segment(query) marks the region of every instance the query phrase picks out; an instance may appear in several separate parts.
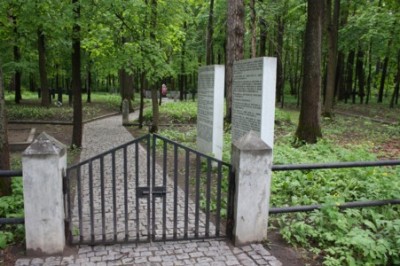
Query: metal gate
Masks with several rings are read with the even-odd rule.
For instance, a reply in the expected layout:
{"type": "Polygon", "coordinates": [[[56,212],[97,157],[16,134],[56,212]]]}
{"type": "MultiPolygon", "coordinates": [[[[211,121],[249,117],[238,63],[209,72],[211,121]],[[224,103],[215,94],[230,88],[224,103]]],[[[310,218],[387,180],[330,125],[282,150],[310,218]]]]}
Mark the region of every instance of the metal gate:
{"type": "Polygon", "coordinates": [[[66,207],[66,218],[67,238],[70,244],[87,244],[136,243],[141,242],[217,238],[226,237],[231,229],[230,217],[232,217],[232,185],[232,170],[230,165],[160,136],[149,134],[69,167],[64,178],[64,187],[66,207]]]}

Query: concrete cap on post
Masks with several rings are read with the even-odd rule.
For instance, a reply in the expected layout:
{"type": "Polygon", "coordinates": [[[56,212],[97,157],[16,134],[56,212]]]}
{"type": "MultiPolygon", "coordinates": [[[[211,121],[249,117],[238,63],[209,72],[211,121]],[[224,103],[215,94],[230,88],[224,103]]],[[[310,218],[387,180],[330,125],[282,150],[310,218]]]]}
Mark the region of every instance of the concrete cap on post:
{"type": "Polygon", "coordinates": [[[258,133],[250,131],[235,142],[232,146],[232,163],[235,174],[235,189],[234,212],[234,226],[233,230],[234,244],[240,246],[255,242],[263,241],[267,236],[270,189],[271,182],[272,150],[260,137],[258,133]]]}
{"type": "Polygon", "coordinates": [[[67,165],[66,157],[67,157],[66,147],[60,142],[47,134],[43,131],[23,153],[22,161],[23,175],[24,202],[25,224],[26,247],[28,255],[38,255],[61,254],[65,248],[64,213],[63,186],[62,177],[67,165]]]}

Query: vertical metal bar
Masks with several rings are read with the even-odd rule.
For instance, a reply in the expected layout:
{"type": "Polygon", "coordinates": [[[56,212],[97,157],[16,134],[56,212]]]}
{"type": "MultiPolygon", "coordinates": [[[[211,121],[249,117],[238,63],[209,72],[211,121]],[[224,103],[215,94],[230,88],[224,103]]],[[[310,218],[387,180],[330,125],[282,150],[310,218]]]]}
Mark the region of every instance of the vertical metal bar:
{"type": "MultiPolygon", "coordinates": [[[[167,155],[168,157],[167,148],[167,143],[164,139],[163,144],[163,186],[166,190],[167,186],[167,155]]],[[[167,198],[166,194],[163,198],[162,202],[162,208],[163,212],[162,215],[162,239],[165,240],[166,240],[166,211],[167,207],[166,202],[166,196],[167,198]]]]}
{"type": "Polygon", "coordinates": [[[201,162],[200,157],[197,153],[196,158],[196,190],[195,209],[195,237],[198,237],[199,235],[199,218],[200,192],[200,166],[201,162]]]}
{"type": "Polygon", "coordinates": [[[114,241],[117,241],[117,215],[116,192],[116,167],[115,154],[115,150],[113,150],[111,156],[112,154],[112,176],[113,196],[113,221],[114,237],[114,241]]]}
{"type": "Polygon", "coordinates": [[[151,213],[150,206],[151,208],[150,202],[152,189],[150,186],[150,179],[153,174],[154,176],[155,168],[155,148],[156,144],[155,140],[155,136],[153,136],[154,141],[153,144],[153,172],[152,174],[150,166],[151,156],[150,150],[151,146],[151,138],[149,134],[148,139],[148,147],[147,151],[148,149],[147,157],[148,155],[147,165],[148,169],[147,174],[147,187],[149,188],[150,192],[147,196],[147,239],[150,240],[151,229],[150,226],[150,217],[151,213]]]}
{"type": "Polygon", "coordinates": [[[211,188],[211,168],[212,170],[211,160],[209,157],[207,160],[207,177],[206,196],[206,215],[205,234],[207,238],[209,235],[210,217],[210,206],[211,188]]]}
{"type": "Polygon", "coordinates": [[[123,154],[124,172],[124,204],[125,224],[125,241],[128,241],[129,237],[128,224],[129,219],[128,208],[128,180],[127,182],[128,176],[127,157],[127,146],[124,146],[123,150],[123,154]]]}
{"type": "Polygon", "coordinates": [[[189,150],[186,150],[185,163],[185,199],[184,220],[184,238],[187,239],[188,235],[188,217],[189,197],[189,169],[190,157],[189,150]]]}
{"type": "MultiPolygon", "coordinates": [[[[156,175],[155,169],[156,163],[156,144],[157,140],[155,135],[153,135],[152,160],[152,177],[151,175],[152,181],[152,187],[153,189],[156,185],[155,183],[156,175]]],[[[156,205],[154,196],[151,196],[152,204],[152,235],[153,241],[155,240],[156,236],[156,228],[155,224],[156,216],[155,205],[156,205]]],[[[152,189],[151,190],[149,184],[148,186],[151,193],[152,189]]],[[[152,193],[149,194],[152,195],[152,193]]]]}
{"type": "Polygon", "coordinates": [[[80,241],[82,242],[83,241],[83,237],[82,233],[83,233],[82,208],[82,202],[81,179],[81,166],[78,166],[77,171],[77,188],[78,208],[79,226],[80,241]]]}
{"type": "Polygon", "coordinates": [[[104,242],[106,239],[106,235],[105,228],[106,230],[105,217],[105,197],[104,192],[105,188],[104,181],[104,156],[100,157],[100,172],[101,190],[101,201],[102,225],[102,238],[104,242]]]}
{"type": "Polygon", "coordinates": [[[218,162],[217,177],[217,197],[216,202],[217,200],[216,213],[216,229],[215,236],[217,236],[217,238],[220,234],[220,227],[221,209],[221,196],[222,178],[222,166],[221,162],[218,162]]]}
{"type": "Polygon", "coordinates": [[[70,244],[72,244],[73,237],[72,232],[72,209],[70,185],[70,179],[71,173],[69,169],[67,169],[66,174],[66,185],[67,193],[68,219],[69,230],[68,235],[68,239],[70,244]]]}
{"type": "Polygon", "coordinates": [[[140,216],[139,211],[140,209],[139,198],[137,194],[137,189],[139,186],[139,143],[136,142],[135,145],[135,166],[136,170],[135,177],[135,191],[136,217],[136,240],[139,241],[140,239],[140,216]]]}
{"type": "Polygon", "coordinates": [[[228,179],[229,184],[228,185],[228,192],[227,213],[227,219],[226,232],[226,236],[231,239],[232,239],[233,231],[234,224],[233,209],[234,204],[233,204],[235,189],[235,175],[232,169],[232,166],[229,166],[228,179]]]}
{"type": "Polygon", "coordinates": [[[178,180],[178,149],[177,145],[174,145],[174,199],[173,204],[174,208],[173,225],[173,238],[176,239],[177,237],[177,218],[178,220],[177,214],[178,202],[177,198],[178,180]]]}
{"type": "Polygon", "coordinates": [[[89,166],[89,194],[90,202],[89,206],[90,210],[90,220],[91,230],[90,228],[91,236],[91,242],[93,243],[95,239],[94,236],[94,212],[93,193],[93,167],[92,160],[90,160],[89,163],[88,168],[89,166]]]}

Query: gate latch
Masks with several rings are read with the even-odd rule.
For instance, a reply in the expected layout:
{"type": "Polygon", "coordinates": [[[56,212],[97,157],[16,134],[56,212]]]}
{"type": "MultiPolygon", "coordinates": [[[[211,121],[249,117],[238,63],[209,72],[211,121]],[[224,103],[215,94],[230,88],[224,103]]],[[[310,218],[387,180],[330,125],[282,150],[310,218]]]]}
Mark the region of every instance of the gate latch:
{"type": "MultiPolygon", "coordinates": [[[[143,197],[147,197],[150,193],[150,188],[148,187],[137,187],[136,192],[137,197],[141,198],[143,197]]],[[[166,195],[166,187],[153,187],[152,193],[151,194],[155,197],[162,197],[166,195]]]]}

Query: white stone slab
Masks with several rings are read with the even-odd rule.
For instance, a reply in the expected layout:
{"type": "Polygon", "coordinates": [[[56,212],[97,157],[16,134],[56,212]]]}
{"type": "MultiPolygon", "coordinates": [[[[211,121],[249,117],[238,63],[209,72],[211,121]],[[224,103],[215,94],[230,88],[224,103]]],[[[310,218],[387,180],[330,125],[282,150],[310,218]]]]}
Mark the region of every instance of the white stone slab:
{"type": "Polygon", "coordinates": [[[274,135],[275,97],[276,85],[276,69],[277,63],[276,58],[268,57],[260,57],[262,58],[248,59],[234,62],[233,73],[232,102],[232,142],[237,140],[251,130],[259,133],[262,140],[273,149],[274,135]]]}
{"type": "Polygon", "coordinates": [[[198,103],[197,126],[197,147],[199,151],[207,154],[212,153],[214,157],[220,160],[222,159],[223,135],[223,121],[224,99],[224,83],[225,67],[222,65],[213,65],[199,68],[198,81],[198,103]]]}

